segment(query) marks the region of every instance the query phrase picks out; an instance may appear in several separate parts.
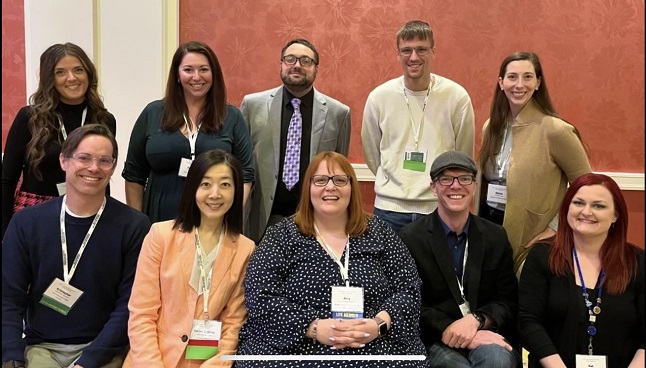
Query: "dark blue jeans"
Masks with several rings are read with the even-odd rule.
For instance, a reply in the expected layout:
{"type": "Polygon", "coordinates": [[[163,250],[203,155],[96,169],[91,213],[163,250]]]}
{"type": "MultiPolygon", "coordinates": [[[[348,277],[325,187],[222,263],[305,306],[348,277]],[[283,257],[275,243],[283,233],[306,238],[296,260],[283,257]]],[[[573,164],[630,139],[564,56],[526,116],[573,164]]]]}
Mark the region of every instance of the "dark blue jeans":
{"type": "Polygon", "coordinates": [[[426,215],[423,214],[415,213],[402,213],[375,208],[373,214],[390,225],[394,229],[395,233],[399,235],[400,230],[406,225],[426,215]]]}
{"type": "Polygon", "coordinates": [[[496,344],[482,345],[474,350],[458,349],[451,348],[440,342],[429,347],[427,352],[428,356],[427,360],[430,362],[432,367],[443,368],[441,367],[452,368],[469,368],[473,367],[484,368],[514,368],[518,367],[521,361],[520,354],[514,350],[510,352],[504,348],[496,344]]]}

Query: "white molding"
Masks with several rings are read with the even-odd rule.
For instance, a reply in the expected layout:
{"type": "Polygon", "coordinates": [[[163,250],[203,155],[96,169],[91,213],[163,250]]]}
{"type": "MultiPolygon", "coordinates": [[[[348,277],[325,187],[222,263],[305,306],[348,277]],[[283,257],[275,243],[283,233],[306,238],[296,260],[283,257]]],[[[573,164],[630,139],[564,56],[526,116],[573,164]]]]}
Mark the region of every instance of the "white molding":
{"type": "MultiPolygon", "coordinates": [[[[610,172],[598,172],[598,173],[607,175],[615,180],[621,189],[625,191],[645,191],[645,173],[632,173],[610,172]]],[[[368,168],[366,164],[354,163],[352,165],[360,182],[374,182],[375,178],[371,171],[368,168]]]]}

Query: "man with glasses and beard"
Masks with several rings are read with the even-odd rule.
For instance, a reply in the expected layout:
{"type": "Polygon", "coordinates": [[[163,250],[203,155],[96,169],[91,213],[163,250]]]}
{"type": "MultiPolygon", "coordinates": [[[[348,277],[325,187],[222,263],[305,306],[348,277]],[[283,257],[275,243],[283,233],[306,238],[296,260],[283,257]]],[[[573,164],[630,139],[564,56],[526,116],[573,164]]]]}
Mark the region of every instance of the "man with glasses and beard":
{"type": "Polygon", "coordinates": [[[245,232],[246,236],[259,243],[266,228],[295,213],[302,186],[302,178],[311,159],[318,153],[324,151],[335,151],[347,157],[351,131],[351,120],[349,106],[321,93],[313,87],[319,64],[319,55],[313,44],[304,39],[293,39],[282,48],[280,62],[280,73],[283,85],[266,91],[251,94],[244,97],[241,106],[241,111],[248,124],[253,146],[255,169],[255,181],[246,211],[245,232]]]}

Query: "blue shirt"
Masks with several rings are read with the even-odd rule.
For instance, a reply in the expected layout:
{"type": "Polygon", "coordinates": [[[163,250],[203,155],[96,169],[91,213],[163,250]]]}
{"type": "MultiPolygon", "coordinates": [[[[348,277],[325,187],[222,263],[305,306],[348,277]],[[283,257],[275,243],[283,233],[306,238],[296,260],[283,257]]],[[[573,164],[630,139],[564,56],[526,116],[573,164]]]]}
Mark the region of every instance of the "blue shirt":
{"type": "Polygon", "coordinates": [[[457,234],[448,227],[440,217],[440,222],[444,231],[453,259],[454,263],[454,268],[457,278],[461,280],[463,273],[463,263],[466,246],[468,235],[469,219],[468,219],[461,234],[457,234]]]}

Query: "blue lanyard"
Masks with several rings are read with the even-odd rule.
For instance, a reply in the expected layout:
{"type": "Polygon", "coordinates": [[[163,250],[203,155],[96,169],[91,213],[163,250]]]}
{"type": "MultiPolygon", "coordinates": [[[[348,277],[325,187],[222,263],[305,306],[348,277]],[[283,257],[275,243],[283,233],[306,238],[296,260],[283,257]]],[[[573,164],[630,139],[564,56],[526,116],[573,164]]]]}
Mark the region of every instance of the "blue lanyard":
{"type": "Polygon", "coordinates": [[[589,319],[589,325],[587,329],[587,332],[589,336],[589,340],[588,351],[589,355],[593,355],[592,342],[593,337],[597,334],[597,329],[594,324],[595,324],[597,316],[602,312],[600,307],[602,299],[602,284],[605,277],[605,270],[602,268],[598,281],[598,293],[594,307],[589,300],[589,294],[586,287],[579,262],[575,246],[573,248],[573,256],[575,260],[583,292],[582,293],[588,311],[589,319]]]}

